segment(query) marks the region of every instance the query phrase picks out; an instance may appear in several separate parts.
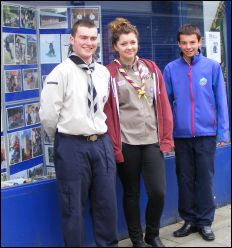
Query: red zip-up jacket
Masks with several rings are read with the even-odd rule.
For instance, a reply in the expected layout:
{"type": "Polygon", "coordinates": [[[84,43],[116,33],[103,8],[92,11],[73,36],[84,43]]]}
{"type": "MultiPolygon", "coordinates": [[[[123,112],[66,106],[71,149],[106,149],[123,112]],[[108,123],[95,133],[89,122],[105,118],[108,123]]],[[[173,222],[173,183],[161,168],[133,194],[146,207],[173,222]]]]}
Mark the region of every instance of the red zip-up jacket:
{"type": "MultiPolygon", "coordinates": [[[[153,61],[145,59],[139,59],[144,62],[153,76],[154,84],[154,103],[156,114],[158,126],[158,136],[160,147],[161,152],[170,152],[174,146],[173,143],[173,138],[172,134],[173,130],[173,118],[172,113],[163,78],[160,70],[157,65],[153,61]]],[[[110,72],[111,76],[111,84],[109,96],[108,100],[105,105],[104,110],[107,117],[106,123],[108,127],[108,133],[111,138],[113,143],[115,159],[118,164],[124,162],[124,159],[122,151],[121,132],[119,120],[119,116],[118,91],[118,72],[115,63],[107,65],[107,67],[110,72]]]]}

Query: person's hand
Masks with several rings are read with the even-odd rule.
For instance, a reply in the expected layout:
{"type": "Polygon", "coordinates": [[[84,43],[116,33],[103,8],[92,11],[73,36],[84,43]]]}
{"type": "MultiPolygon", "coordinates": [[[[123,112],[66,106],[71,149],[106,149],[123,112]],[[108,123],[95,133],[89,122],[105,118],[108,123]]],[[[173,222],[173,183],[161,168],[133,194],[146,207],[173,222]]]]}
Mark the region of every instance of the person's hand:
{"type": "Polygon", "coordinates": [[[217,146],[221,147],[225,145],[225,142],[223,141],[219,142],[217,142],[217,146]]]}
{"type": "Polygon", "coordinates": [[[169,155],[174,152],[174,147],[172,147],[170,151],[163,151],[163,155],[165,156],[169,155]]]}

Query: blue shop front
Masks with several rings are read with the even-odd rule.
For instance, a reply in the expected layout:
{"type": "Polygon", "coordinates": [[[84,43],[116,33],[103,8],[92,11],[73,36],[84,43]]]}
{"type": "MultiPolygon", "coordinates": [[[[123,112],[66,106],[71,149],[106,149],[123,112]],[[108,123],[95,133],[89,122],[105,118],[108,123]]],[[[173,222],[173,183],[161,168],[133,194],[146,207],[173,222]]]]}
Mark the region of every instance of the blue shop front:
{"type": "MultiPolygon", "coordinates": [[[[62,227],[53,160],[53,145],[46,135],[39,121],[35,119],[30,120],[28,114],[39,107],[39,98],[44,79],[56,65],[63,61],[67,55],[68,39],[72,24],[78,14],[87,15],[94,14],[98,28],[99,42],[97,53],[97,61],[105,65],[111,62],[115,58],[109,40],[108,23],[117,17],[125,17],[138,28],[140,35],[140,51],[138,55],[155,61],[162,71],[166,64],[179,56],[179,50],[177,44],[177,31],[180,25],[187,23],[192,23],[198,25],[203,36],[202,51],[204,55],[209,56],[210,34],[216,33],[220,43],[219,50],[221,55],[214,59],[219,59],[224,76],[229,109],[229,117],[231,121],[231,59],[230,55],[231,43],[231,1],[225,1],[138,1],[131,2],[99,1],[59,1],[58,8],[53,1],[41,2],[8,1],[1,3],[2,16],[1,29],[3,51],[1,55],[2,66],[1,97],[1,178],[2,185],[1,196],[1,233],[2,237],[1,242],[2,247],[30,246],[34,247],[57,246],[64,246],[62,227]],[[50,42],[54,48],[57,56],[47,56],[50,42]],[[13,89],[11,83],[12,76],[17,79],[18,87],[13,89]],[[20,121],[13,122],[15,115],[20,116],[20,121]],[[6,43],[12,50],[12,54],[6,48],[6,43]]],[[[231,143],[229,142],[223,147],[217,147],[215,159],[214,194],[216,206],[220,207],[231,202],[231,143]]],[[[178,214],[178,193],[175,169],[175,153],[165,157],[165,166],[167,187],[166,191],[165,206],[161,221],[161,226],[165,226],[181,220],[178,214]]],[[[119,239],[128,237],[122,206],[122,190],[120,181],[117,177],[118,221],[119,239]]],[[[85,212],[85,241],[88,246],[94,245],[91,216],[91,208],[88,200],[85,212]]],[[[140,200],[141,206],[141,213],[144,213],[147,199],[144,184],[142,179],[140,200]]],[[[141,214],[142,224],[145,225],[144,214],[141,214]]]]}

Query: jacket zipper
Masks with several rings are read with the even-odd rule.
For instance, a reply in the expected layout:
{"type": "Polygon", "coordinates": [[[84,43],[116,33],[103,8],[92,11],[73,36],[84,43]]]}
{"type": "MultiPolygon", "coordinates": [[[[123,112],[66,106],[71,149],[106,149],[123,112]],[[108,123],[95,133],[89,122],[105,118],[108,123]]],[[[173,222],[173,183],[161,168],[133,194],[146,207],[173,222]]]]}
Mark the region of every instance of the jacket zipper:
{"type": "Polygon", "coordinates": [[[189,67],[189,71],[188,75],[190,82],[190,90],[191,106],[191,122],[192,136],[195,137],[194,119],[194,103],[193,90],[192,75],[192,66],[190,63],[189,67]]]}

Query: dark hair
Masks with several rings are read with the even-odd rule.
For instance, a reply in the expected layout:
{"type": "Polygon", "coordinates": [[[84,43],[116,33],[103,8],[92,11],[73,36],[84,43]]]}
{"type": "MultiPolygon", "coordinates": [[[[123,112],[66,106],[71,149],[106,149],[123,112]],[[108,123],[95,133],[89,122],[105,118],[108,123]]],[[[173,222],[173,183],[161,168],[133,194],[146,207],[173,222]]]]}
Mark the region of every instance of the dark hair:
{"type": "Polygon", "coordinates": [[[180,43],[180,35],[189,35],[196,34],[197,36],[198,41],[200,41],[201,37],[200,29],[196,26],[191,24],[186,24],[182,26],[179,29],[177,37],[177,39],[180,43]]]}
{"type": "Polygon", "coordinates": [[[139,33],[136,27],[137,26],[132,25],[127,19],[123,18],[116,18],[114,21],[110,22],[109,27],[109,28],[111,32],[111,39],[112,49],[114,49],[114,45],[116,45],[116,44],[119,39],[121,34],[128,34],[132,32],[136,35],[136,36],[139,41],[139,33]]]}
{"type": "MultiPolygon", "coordinates": [[[[78,30],[78,27],[96,28],[97,28],[97,27],[94,22],[94,21],[91,20],[86,18],[87,19],[82,19],[75,22],[72,27],[71,32],[72,37],[76,37],[75,36],[78,30]]],[[[69,45],[68,54],[69,54],[73,52],[72,46],[71,44],[69,45]]]]}
{"type": "Polygon", "coordinates": [[[95,24],[92,20],[88,19],[82,19],[77,21],[73,24],[71,32],[71,34],[74,38],[76,34],[79,26],[83,27],[92,28],[97,28],[95,24]]]}

